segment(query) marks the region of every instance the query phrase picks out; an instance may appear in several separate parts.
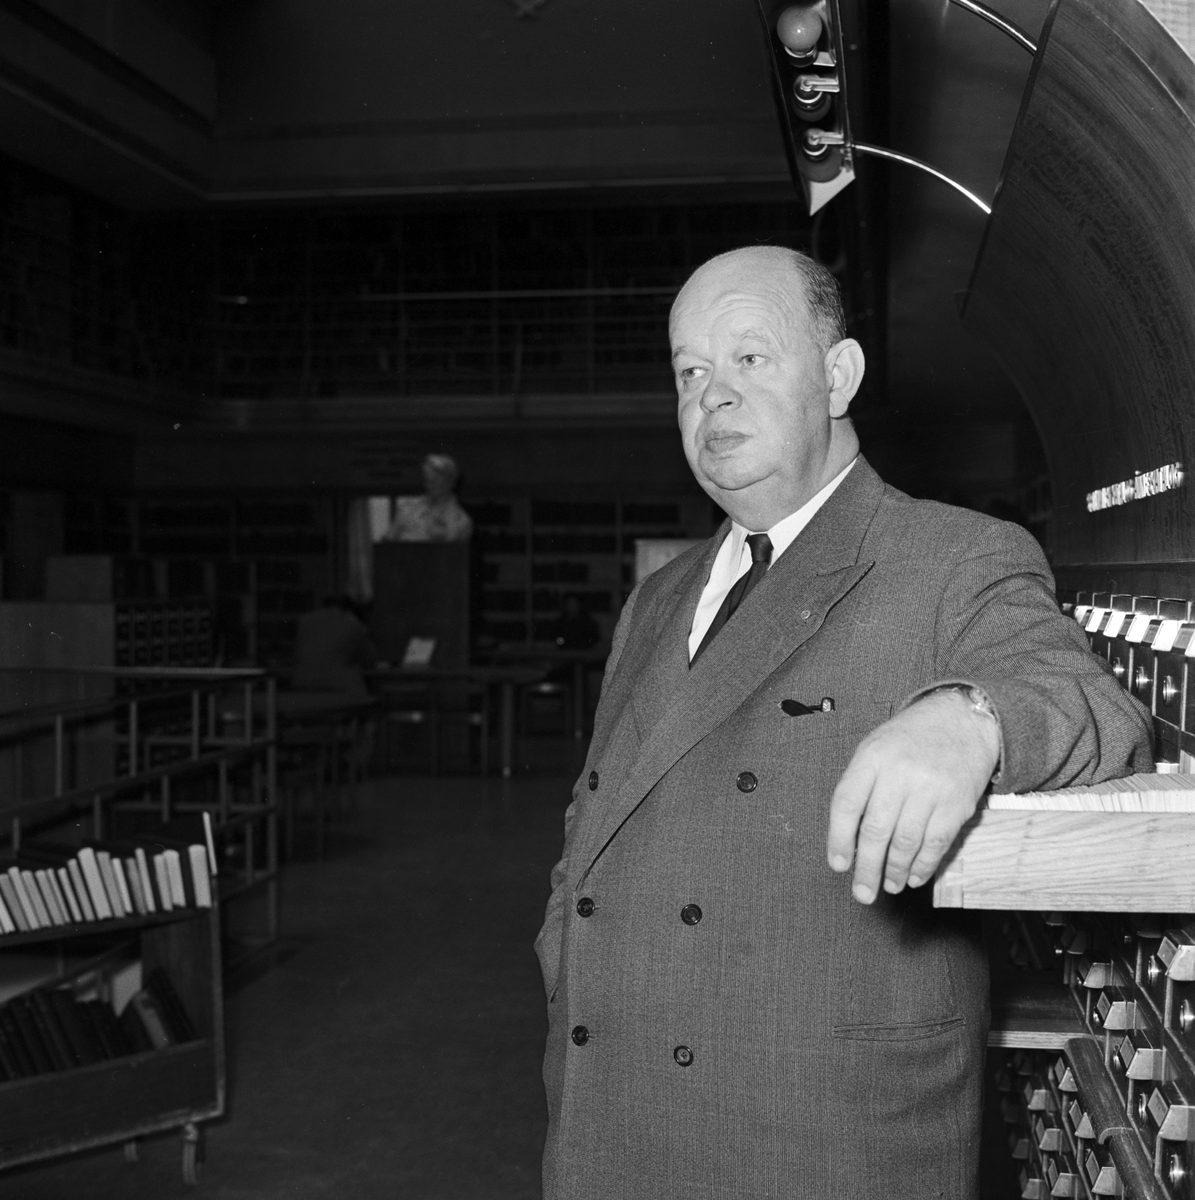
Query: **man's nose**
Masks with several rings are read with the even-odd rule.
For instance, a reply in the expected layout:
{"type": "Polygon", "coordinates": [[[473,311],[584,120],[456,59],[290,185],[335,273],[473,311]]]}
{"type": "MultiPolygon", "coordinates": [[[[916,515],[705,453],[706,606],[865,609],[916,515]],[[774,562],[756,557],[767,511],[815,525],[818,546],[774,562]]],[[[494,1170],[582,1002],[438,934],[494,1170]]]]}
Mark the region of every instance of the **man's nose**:
{"type": "Polygon", "coordinates": [[[706,411],[711,413],[720,409],[737,407],[741,402],[741,397],[737,390],[717,374],[713,374],[701,397],[701,407],[706,411]]]}

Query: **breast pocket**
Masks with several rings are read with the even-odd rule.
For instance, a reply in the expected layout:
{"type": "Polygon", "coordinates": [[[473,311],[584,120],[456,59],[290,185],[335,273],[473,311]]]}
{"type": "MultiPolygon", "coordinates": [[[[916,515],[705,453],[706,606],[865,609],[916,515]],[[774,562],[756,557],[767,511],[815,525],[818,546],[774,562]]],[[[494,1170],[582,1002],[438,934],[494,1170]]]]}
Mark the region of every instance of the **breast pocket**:
{"type": "Polygon", "coordinates": [[[865,736],[884,723],[892,714],[894,704],[886,700],[855,700],[830,696],[799,697],[782,695],[772,700],[767,716],[774,728],[777,748],[788,761],[800,764],[806,770],[815,769],[824,776],[833,775],[835,783],[865,736]]]}

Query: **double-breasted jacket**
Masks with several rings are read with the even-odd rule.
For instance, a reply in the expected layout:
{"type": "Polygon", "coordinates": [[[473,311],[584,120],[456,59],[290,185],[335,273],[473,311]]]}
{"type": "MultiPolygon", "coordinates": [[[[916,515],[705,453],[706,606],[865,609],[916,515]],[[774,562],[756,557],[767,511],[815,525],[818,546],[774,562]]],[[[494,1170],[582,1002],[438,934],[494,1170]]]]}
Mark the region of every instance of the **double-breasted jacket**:
{"type": "Polygon", "coordinates": [[[965,682],[983,688],[996,706],[1002,734],[1001,789],[1017,790],[1101,779],[1149,767],[1148,718],[1089,652],[1079,628],[1058,611],[1042,551],[1024,530],[966,511],[912,499],[887,487],[862,459],[691,668],[686,645],[695,609],[724,531],[646,579],[626,602],[608,664],[591,747],[567,815],[565,845],[538,945],[549,1002],[549,1034],[544,1070],[550,1117],[544,1164],[545,1200],[761,1200],[766,1197],[861,1200],[974,1194],[987,1007],[987,963],[971,916],[932,909],[927,888],[861,906],[825,861],[831,791],[861,738],[912,698],[940,683],[965,682]]]}

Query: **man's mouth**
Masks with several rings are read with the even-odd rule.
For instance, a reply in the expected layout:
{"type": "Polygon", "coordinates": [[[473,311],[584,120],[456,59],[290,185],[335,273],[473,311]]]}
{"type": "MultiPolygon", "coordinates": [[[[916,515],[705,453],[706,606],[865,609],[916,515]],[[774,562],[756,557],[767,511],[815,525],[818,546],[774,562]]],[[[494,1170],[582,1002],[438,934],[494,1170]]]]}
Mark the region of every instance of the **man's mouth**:
{"type": "Polygon", "coordinates": [[[737,448],[749,438],[747,434],[729,430],[708,433],[704,439],[705,450],[715,454],[730,452],[737,448]]]}

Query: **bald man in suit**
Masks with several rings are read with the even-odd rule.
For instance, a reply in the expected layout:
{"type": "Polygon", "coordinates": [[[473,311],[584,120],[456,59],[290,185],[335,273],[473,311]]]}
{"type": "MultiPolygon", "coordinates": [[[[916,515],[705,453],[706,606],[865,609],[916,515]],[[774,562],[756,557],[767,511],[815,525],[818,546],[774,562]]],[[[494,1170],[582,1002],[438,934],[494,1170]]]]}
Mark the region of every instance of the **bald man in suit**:
{"type": "Polygon", "coordinates": [[[713,537],[648,578],[627,599],[613,643],[590,751],[566,819],[565,846],[537,947],[550,1003],[545,1073],[550,1119],[544,1166],[545,1200],[690,1200],[966,1198],[975,1195],[987,1005],[987,962],[971,915],[935,911],[922,887],[994,779],[1006,790],[1059,786],[1149,769],[1149,717],[1098,664],[1076,625],[1058,612],[1044,556],[1024,530],[967,511],[912,499],[885,485],[862,457],[847,411],[865,370],[861,347],[845,336],[835,280],[808,258],[783,248],[756,247],[721,256],[698,269],[676,298],[670,324],[682,443],[697,481],[731,517],[713,537]]]}

